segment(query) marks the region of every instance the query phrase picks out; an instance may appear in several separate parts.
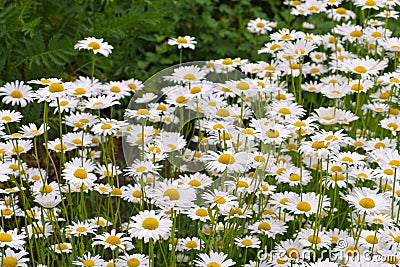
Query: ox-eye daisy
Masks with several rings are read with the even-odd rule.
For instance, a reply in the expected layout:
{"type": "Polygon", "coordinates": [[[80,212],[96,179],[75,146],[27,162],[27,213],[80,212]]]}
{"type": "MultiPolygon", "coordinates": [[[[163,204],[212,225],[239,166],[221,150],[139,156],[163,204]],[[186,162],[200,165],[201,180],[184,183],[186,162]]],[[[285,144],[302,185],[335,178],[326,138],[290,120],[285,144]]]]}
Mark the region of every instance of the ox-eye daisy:
{"type": "Polygon", "coordinates": [[[113,46],[109,45],[108,43],[103,41],[103,38],[99,39],[92,37],[88,37],[83,40],[78,41],[78,42],[79,43],[75,44],[74,49],[82,50],[80,49],[92,50],[94,54],[100,53],[101,54],[107,57],[112,52],[113,46]]]}
{"type": "Polygon", "coordinates": [[[3,103],[7,104],[11,103],[12,106],[17,105],[22,106],[20,107],[25,107],[28,103],[33,101],[34,94],[31,89],[32,88],[28,85],[24,84],[23,80],[21,82],[17,80],[17,81],[9,83],[7,83],[2,87],[0,89],[0,95],[4,96],[2,100],[3,103]]]}
{"type": "Polygon", "coordinates": [[[202,253],[198,255],[198,257],[200,259],[194,260],[195,265],[199,267],[208,267],[212,266],[217,267],[227,267],[235,265],[236,261],[235,263],[232,259],[227,259],[227,255],[222,252],[219,253],[211,251],[209,255],[202,253]]]}
{"type": "Polygon", "coordinates": [[[171,220],[167,218],[163,218],[162,215],[158,214],[153,210],[140,211],[138,215],[131,217],[132,223],[129,232],[131,236],[136,238],[143,239],[146,243],[150,241],[150,238],[156,241],[161,238],[165,238],[169,236],[172,224],[171,220]]]}
{"type": "Polygon", "coordinates": [[[103,235],[98,235],[93,238],[94,242],[92,244],[93,246],[100,245],[104,246],[105,248],[109,248],[112,250],[114,250],[118,248],[121,250],[126,250],[128,246],[129,247],[133,247],[131,243],[130,245],[131,239],[130,237],[122,237],[124,233],[116,233],[116,229],[112,229],[110,234],[108,232],[101,234],[103,235]]]}

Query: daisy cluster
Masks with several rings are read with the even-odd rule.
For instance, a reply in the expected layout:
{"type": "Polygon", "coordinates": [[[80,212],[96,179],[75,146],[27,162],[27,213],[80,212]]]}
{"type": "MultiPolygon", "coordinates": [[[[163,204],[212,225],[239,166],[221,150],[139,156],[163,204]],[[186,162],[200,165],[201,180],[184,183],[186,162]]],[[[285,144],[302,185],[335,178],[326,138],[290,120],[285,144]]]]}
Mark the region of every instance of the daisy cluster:
{"type": "MultiPolygon", "coordinates": [[[[398,1],[372,0],[347,2],[338,0],[328,1],[285,1],[294,16],[323,16],[337,23],[326,34],[315,34],[286,28],[274,30],[278,24],[259,18],[249,22],[247,29],[254,34],[269,34],[269,40],[258,52],[260,61],[232,57],[193,64],[182,64],[161,72],[144,83],[134,79],[119,81],[101,82],[93,77],[79,77],[73,82],[55,78],[8,82],[0,88],[1,101],[5,104],[0,111],[0,226],[1,266],[198,266],[202,267],[257,266],[398,266],[400,258],[400,185],[396,174],[400,169],[399,135],[400,128],[399,103],[400,69],[397,65],[400,51],[400,41],[388,28],[388,23],[397,16],[398,1]],[[40,106],[43,121],[22,123],[29,117],[24,108],[40,106]],[[123,102],[134,95],[123,117],[118,115],[123,102]],[[121,160],[122,148],[126,160],[121,160]]],[[[74,47],[108,56],[113,48],[101,39],[85,38],[74,47]]],[[[183,48],[194,49],[197,42],[190,35],[168,40],[168,45],[177,45],[181,54],[183,48]]],[[[304,28],[310,29],[317,26],[306,22],[304,28]]]]}

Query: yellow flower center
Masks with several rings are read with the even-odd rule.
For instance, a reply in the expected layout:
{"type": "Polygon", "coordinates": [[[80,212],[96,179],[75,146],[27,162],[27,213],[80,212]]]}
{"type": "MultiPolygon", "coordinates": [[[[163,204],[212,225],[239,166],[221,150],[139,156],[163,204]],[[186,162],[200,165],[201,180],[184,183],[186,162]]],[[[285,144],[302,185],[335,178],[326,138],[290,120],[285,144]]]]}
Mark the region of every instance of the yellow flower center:
{"type": "Polygon", "coordinates": [[[68,245],[64,243],[60,243],[62,244],[58,244],[57,248],[60,250],[64,250],[68,249],[68,245]]]}
{"type": "Polygon", "coordinates": [[[196,76],[194,74],[188,73],[189,74],[185,74],[183,78],[183,79],[188,80],[195,80],[196,78],[196,76]]]}
{"type": "Polygon", "coordinates": [[[238,181],[237,183],[237,187],[248,188],[249,186],[249,184],[245,181],[238,181]]]}
{"type": "Polygon", "coordinates": [[[240,90],[249,90],[250,88],[249,84],[246,82],[239,82],[236,84],[236,88],[240,90]]]}
{"type": "Polygon", "coordinates": [[[207,267],[221,267],[221,265],[217,262],[211,262],[207,264],[207,267]]]}
{"type": "Polygon", "coordinates": [[[196,179],[193,179],[189,181],[188,184],[195,187],[201,186],[201,182],[200,181],[196,179]]]}
{"type": "Polygon", "coordinates": [[[5,208],[1,210],[1,214],[7,216],[13,214],[13,211],[9,208],[5,208]]]}
{"type": "Polygon", "coordinates": [[[3,116],[2,119],[4,121],[12,121],[12,118],[9,116],[3,116]]]}
{"type": "Polygon", "coordinates": [[[278,130],[276,130],[270,129],[266,131],[266,135],[270,138],[275,138],[279,137],[280,134],[278,130]]]}
{"type": "Polygon", "coordinates": [[[182,104],[187,103],[188,99],[186,97],[182,96],[178,96],[175,100],[178,104],[182,104]]]}
{"type": "Polygon", "coordinates": [[[254,245],[253,244],[253,242],[249,239],[244,239],[241,243],[243,244],[241,245],[248,246],[254,245]]]}
{"type": "Polygon", "coordinates": [[[318,236],[314,235],[310,235],[308,238],[308,241],[312,244],[317,244],[321,243],[321,238],[318,236]]]}
{"type": "Polygon", "coordinates": [[[291,248],[287,249],[285,254],[286,254],[287,257],[292,258],[298,258],[300,256],[300,252],[295,248],[291,248]]]}
{"type": "Polygon", "coordinates": [[[336,13],[342,15],[343,15],[347,14],[347,10],[345,8],[341,7],[340,7],[336,9],[336,13]]]}
{"type": "Polygon", "coordinates": [[[121,91],[120,87],[116,86],[112,86],[110,89],[111,92],[116,93],[120,93],[121,91]]]}
{"type": "Polygon", "coordinates": [[[187,39],[184,37],[179,36],[176,40],[177,43],[184,44],[188,43],[187,39]]]}
{"type": "Polygon", "coordinates": [[[359,91],[365,88],[363,86],[362,84],[355,84],[351,86],[351,90],[355,91],[359,91]]]}
{"type": "Polygon", "coordinates": [[[229,164],[233,164],[235,162],[235,158],[230,154],[227,153],[220,155],[218,159],[218,163],[219,161],[220,163],[228,165],[229,164]]]}
{"type": "Polygon", "coordinates": [[[69,101],[65,100],[61,100],[63,101],[60,101],[59,105],[60,103],[60,106],[67,106],[69,103],[69,101]]]}
{"type": "Polygon", "coordinates": [[[19,98],[23,98],[23,93],[19,90],[13,90],[10,94],[11,97],[21,99],[19,98]]]}
{"type": "Polygon", "coordinates": [[[132,196],[136,198],[140,198],[142,195],[142,194],[141,190],[135,190],[132,194],[132,196]]]}
{"type": "Polygon", "coordinates": [[[112,125],[107,123],[106,123],[102,125],[101,128],[103,130],[111,129],[112,127],[112,125]]]}
{"type": "Polygon", "coordinates": [[[325,148],[328,146],[326,146],[324,141],[320,140],[322,141],[314,141],[311,146],[312,148],[317,149],[325,148]]]}
{"type": "Polygon", "coordinates": [[[139,260],[135,258],[132,258],[128,260],[127,263],[128,267],[137,267],[141,265],[139,264],[141,264],[139,260]]]}
{"type": "Polygon", "coordinates": [[[83,88],[76,88],[74,92],[75,95],[82,95],[86,93],[86,90],[83,88]]]}
{"type": "Polygon", "coordinates": [[[220,109],[218,109],[216,113],[217,116],[222,117],[226,117],[230,116],[230,111],[228,109],[222,108],[220,109]]]}
{"type": "Polygon", "coordinates": [[[226,199],[222,196],[215,196],[213,200],[215,203],[220,204],[224,204],[226,203],[226,199]]]}
{"type": "Polygon", "coordinates": [[[389,81],[392,83],[399,83],[400,81],[398,78],[392,77],[392,79],[391,77],[389,81]]]}
{"type": "Polygon", "coordinates": [[[378,242],[378,238],[376,236],[372,235],[368,235],[368,237],[367,235],[365,239],[368,243],[373,244],[377,244],[378,242]]]}
{"type": "Polygon", "coordinates": [[[117,245],[121,243],[121,241],[119,237],[114,235],[110,235],[112,236],[107,237],[105,241],[107,243],[111,245],[117,245]]]}
{"type": "Polygon", "coordinates": [[[46,185],[40,187],[40,192],[43,193],[51,193],[53,190],[53,188],[49,185],[46,184],[46,185]]]}
{"type": "Polygon", "coordinates": [[[259,22],[255,25],[259,28],[262,28],[266,25],[264,23],[260,22],[259,22]]]}
{"type": "Polygon", "coordinates": [[[67,149],[67,148],[63,143],[62,147],[61,144],[56,144],[54,147],[55,150],[59,150],[59,151],[67,149]]]}
{"type": "Polygon", "coordinates": [[[289,179],[291,181],[300,181],[301,177],[301,176],[295,173],[291,173],[293,174],[290,174],[289,179]]]}
{"type": "Polygon", "coordinates": [[[16,267],[18,264],[18,259],[12,256],[7,256],[9,257],[4,257],[2,263],[2,267],[16,267]]]}
{"type": "Polygon", "coordinates": [[[367,69],[363,66],[355,66],[353,70],[358,73],[366,73],[367,71],[367,69]]]}
{"type": "Polygon", "coordinates": [[[208,216],[208,213],[207,209],[203,208],[198,208],[200,209],[197,209],[195,213],[197,216],[204,217],[208,216]]]}
{"type": "Polygon", "coordinates": [[[375,6],[376,5],[376,1],[372,0],[367,0],[366,2],[365,0],[365,5],[368,6],[375,6]]]}
{"type": "Polygon", "coordinates": [[[115,195],[114,196],[116,195],[118,196],[122,195],[122,190],[119,188],[116,187],[111,190],[111,195],[115,195]]]}
{"type": "Polygon", "coordinates": [[[73,173],[76,178],[82,179],[86,179],[87,177],[87,172],[82,168],[80,168],[76,170],[75,169],[74,173],[73,173]]]}
{"type": "Polygon", "coordinates": [[[18,169],[18,165],[16,164],[12,164],[8,166],[10,167],[9,168],[13,170],[13,171],[17,171],[18,169]]]}
{"type": "Polygon", "coordinates": [[[392,169],[388,168],[386,168],[385,170],[384,168],[384,172],[383,170],[384,174],[389,175],[393,175],[394,171],[392,169]]]}
{"type": "Polygon", "coordinates": [[[23,147],[18,145],[17,147],[13,147],[12,150],[13,153],[21,153],[25,150],[24,149],[23,147]]]}
{"type": "Polygon", "coordinates": [[[231,58],[225,58],[222,62],[222,64],[226,65],[230,65],[234,63],[233,62],[231,58]]]}
{"type": "Polygon", "coordinates": [[[170,188],[166,190],[165,190],[163,194],[164,197],[170,197],[168,198],[172,201],[173,200],[179,200],[180,198],[180,194],[178,190],[174,188],[170,188]]]}
{"type": "Polygon", "coordinates": [[[393,166],[400,167],[400,160],[399,160],[393,159],[395,160],[391,160],[390,159],[389,164],[393,166]]]}
{"type": "Polygon", "coordinates": [[[271,225],[269,223],[265,222],[262,222],[258,224],[258,230],[263,230],[267,231],[271,230],[271,225]]]}
{"type": "Polygon", "coordinates": [[[88,229],[86,227],[82,226],[78,227],[76,229],[77,232],[82,233],[87,231],[88,229]]]}
{"type": "Polygon", "coordinates": [[[284,115],[288,115],[292,114],[291,110],[288,108],[281,108],[277,111],[280,113],[284,115]]]}
{"type": "Polygon", "coordinates": [[[297,209],[301,211],[307,212],[311,210],[311,206],[308,202],[304,201],[300,201],[297,205],[297,209]]]}
{"type": "Polygon", "coordinates": [[[49,91],[52,93],[60,92],[64,91],[64,86],[62,84],[55,82],[56,83],[52,83],[49,87],[49,91]]]}
{"type": "Polygon", "coordinates": [[[264,156],[258,155],[254,157],[254,160],[257,162],[265,162],[266,160],[266,158],[264,156]]]}
{"type": "Polygon", "coordinates": [[[87,267],[95,266],[95,262],[92,260],[88,259],[86,260],[82,260],[83,266],[89,266],[87,267]]]}
{"type": "Polygon", "coordinates": [[[88,45],[88,47],[94,49],[92,50],[96,50],[100,49],[100,44],[98,42],[92,41],[94,42],[90,42],[88,45]]]}
{"type": "Polygon", "coordinates": [[[351,32],[350,35],[352,37],[356,37],[357,38],[362,36],[362,32],[358,30],[355,30],[351,32]]]}
{"type": "Polygon", "coordinates": [[[360,199],[359,204],[359,205],[366,209],[371,209],[375,207],[375,203],[373,199],[367,197],[360,199]]]}
{"type": "Polygon", "coordinates": [[[341,181],[345,179],[344,175],[340,173],[334,173],[333,175],[332,173],[331,180],[332,180],[336,182],[337,181],[341,181]]]}
{"type": "Polygon", "coordinates": [[[395,255],[390,255],[385,257],[385,262],[386,262],[390,264],[394,265],[398,264],[399,260],[395,255]]]}
{"type": "Polygon", "coordinates": [[[3,233],[5,232],[1,233],[0,234],[0,242],[11,242],[13,240],[11,235],[7,233],[3,233]]]}
{"type": "Polygon", "coordinates": [[[144,219],[142,223],[142,227],[145,229],[150,230],[154,230],[158,228],[159,227],[159,223],[158,219],[151,217],[147,217],[149,218],[144,219]]]}
{"type": "Polygon", "coordinates": [[[291,69],[300,69],[300,65],[296,63],[291,63],[290,66],[291,69]]]}

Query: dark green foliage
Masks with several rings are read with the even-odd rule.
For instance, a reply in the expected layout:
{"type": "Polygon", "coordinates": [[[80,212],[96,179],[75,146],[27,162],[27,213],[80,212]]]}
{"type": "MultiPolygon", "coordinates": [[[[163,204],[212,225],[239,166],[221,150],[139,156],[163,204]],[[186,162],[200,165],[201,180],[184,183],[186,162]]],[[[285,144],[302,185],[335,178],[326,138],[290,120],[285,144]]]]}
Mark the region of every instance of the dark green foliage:
{"type": "Polygon", "coordinates": [[[272,20],[282,19],[280,14],[273,11],[280,9],[281,1],[244,1],[203,0],[185,1],[157,0],[112,1],[108,0],[75,0],[61,1],[43,0],[39,1],[27,0],[6,0],[0,2],[0,83],[18,79],[27,80],[45,77],[60,77],[68,80],[73,76],[90,75],[90,65],[91,55],[89,51],[76,51],[73,47],[76,42],[86,37],[102,38],[114,47],[113,53],[107,58],[100,55],[96,57],[96,68],[95,75],[103,81],[110,80],[127,79],[133,77],[143,80],[160,70],[179,62],[179,53],[177,47],[171,47],[166,44],[168,38],[180,35],[188,35],[196,37],[198,44],[195,51],[184,50],[184,61],[216,59],[226,57],[235,57],[250,58],[255,46],[255,37],[246,30],[248,20],[260,17],[272,20]]]}

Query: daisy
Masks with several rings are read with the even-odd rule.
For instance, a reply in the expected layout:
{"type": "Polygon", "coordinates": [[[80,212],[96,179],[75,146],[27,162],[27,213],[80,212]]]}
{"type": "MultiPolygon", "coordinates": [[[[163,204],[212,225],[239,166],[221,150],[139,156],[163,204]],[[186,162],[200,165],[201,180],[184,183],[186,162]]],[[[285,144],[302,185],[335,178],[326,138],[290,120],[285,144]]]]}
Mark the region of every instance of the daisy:
{"type": "Polygon", "coordinates": [[[9,140],[6,144],[7,149],[10,154],[13,155],[20,155],[26,153],[31,149],[33,148],[33,144],[31,140],[17,140],[19,141],[13,140],[9,140]]]}
{"type": "Polygon", "coordinates": [[[3,252],[1,259],[0,257],[0,265],[3,266],[14,266],[25,267],[29,266],[24,262],[28,262],[30,261],[29,257],[24,257],[29,255],[28,251],[23,250],[16,252],[8,248],[3,252]]]}
{"type": "Polygon", "coordinates": [[[131,238],[129,237],[121,237],[125,234],[121,233],[116,233],[116,229],[112,229],[110,234],[107,232],[100,235],[96,235],[93,239],[94,241],[91,246],[101,245],[105,247],[103,248],[110,248],[111,250],[115,250],[118,248],[122,251],[126,249],[131,242],[131,238]]]}
{"type": "Polygon", "coordinates": [[[338,7],[334,9],[333,8],[333,12],[327,12],[327,17],[336,21],[345,20],[350,20],[355,18],[356,16],[356,14],[351,10],[347,9],[343,7],[338,7]]]}
{"type": "Polygon", "coordinates": [[[116,266],[127,266],[144,267],[148,267],[150,264],[148,256],[147,256],[143,254],[132,254],[130,255],[126,253],[124,253],[124,255],[119,256],[119,257],[116,261],[116,266]]]}
{"type": "Polygon", "coordinates": [[[297,237],[299,239],[300,243],[306,247],[317,248],[317,249],[328,248],[331,244],[329,236],[325,235],[324,233],[320,232],[316,235],[314,229],[302,229],[299,233],[297,237]]]}
{"type": "Polygon", "coordinates": [[[209,170],[219,172],[223,172],[226,170],[230,172],[243,172],[248,168],[247,164],[248,154],[245,152],[240,152],[236,153],[229,151],[221,152],[217,153],[213,151],[208,151],[208,155],[205,155],[204,158],[207,161],[206,166],[209,170]]]}
{"type": "Polygon", "coordinates": [[[143,83],[141,81],[131,78],[133,79],[124,80],[123,82],[127,85],[130,90],[135,91],[139,91],[143,89],[144,87],[143,83]]]}
{"type": "Polygon", "coordinates": [[[298,39],[303,35],[302,32],[297,31],[284,28],[270,35],[271,40],[276,41],[281,41],[286,42],[298,39]]]}
{"type": "Polygon", "coordinates": [[[98,255],[93,255],[89,252],[85,253],[87,254],[82,255],[82,257],[78,257],[78,259],[74,261],[72,261],[72,264],[78,266],[85,266],[90,267],[88,266],[95,267],[102,267],[104,262],[104,260],[98,255]]]}
{"type": "Polygon", "coordinates": [[[40,193],[35,195],[34,202],[38,203],[39,204],[43,207],[48,209],[52,209],[56,207],[62,200],[62,197],[59,191],[54,191],[54,192],[46,194],[44,194],[40,193]]]}
{"type": "Polygon", "coordinates": [[[304,256],[302,255],[311,255],[306,252],[308,252],[300,242],[299,240],[293,240],[289,239],[289,240],[282,241],[277,244],[274,249],[274,251],[281,253],[278,255],[282,256],[283,253],[283,257],[282,260],[287,261],[302,259],[300,258],[304,256]]]}
{"type": "Polygon", "coordinates": [[[364,187],[361,188],[355,188],[345,196],[341,196],[352,206],[358,211],[362,213],[370,214],[372,213],[377,214],[375,213],[383,212],[389,210],[390,204],[385,194],[381,193],[377,193],[378,189],[374,190],[364,187]]]}
{"type": "Polygon", "coordinates": [[[27,237],[23,234],[19,235],[18,232],[18,228],[17,230],[16,228],[11,230],[5,231],[2,229],[0,229],[0,247],[3,248],[7,246],[15,249],[22,250],[23,250],[23,245],[24,245],[26,241],[24,239],[27,237]]]}
{"type": "Polygon", "coordinates": [[[28,123],[30,124],[23,125],[20,127],[20,131],[19,132],[24,136],[29,138],[30,137],[36,137],[41,135],[44,133],[46,127],[46,131],[47,130],[49,130],[49,127],[47,127],[43,124],[40,125],[39,128],[33,123],[28,123]]]}
{"type": "Polygon", "coordinates": [[[103,38],[99,39],[98,39],[94,37],[88,37],[83,40],[78,41],[78,43],[74,45],[74,49],[82,50],[80,49],[92,50],[94,54],[100,53],[101,54],[107,57],[112,52],[113,46],[109,45],[108,43],[103,41],[103,38]]]}
{"type": "Polygon", "coordinates": [[[261,241],[255,236],[248,235],[244,237],[243,238],[237,237],[234,239],[235,243],[238,247],[251,248],[260,248],[261,241]]]}
{"type": "Polygon", "coordinates": [[[294,116],[298,117],[302,117],[304,115],[305,111],[302,107],[295,103],[293,103],[285,101],[278,101],[280,102],[275,102],[270,105],[267,112],[272,116],[275,117],[281,117],[285,119],[287,119],[294,116]]]}
{"type": "Polygon", "coordinates": [[[128,184],[130,185],[125,185],[121,186],[122,194],[122,199],[129,201],[127,202],[137,203],[141,204],[143,199],[143,195],[142,188],[138,185],[132,185],[128,184]]]}
{"type": "Polygon", "coordinates": [[[365,77],[374,76],[378,74],[379,74],[379,72],[387,67],[387,61],[383,60],[382,61],[373,59],[368,57],[364,58],[348,59],[339,62],[339,66],[343,71],[361,75],[361,77],[365,77]]]}
{"type": "Polygon", "coordinates": [[[384,1],[382,0],[372,0],[374,1],[368,0],[355,0],[354,3],[355,6],[361,7],[362,10],[367,9],[372,9],[379,10],[379,9],[384,7],[385,5],[384,1]]]}
{"type": "Polygon", "coordinates": [[[237,198],[236,196],[232,195],[227,192],[221,191],[214,189],[213,191],[205,192],[202,194],[202,198],[203,198],[205,202],[210,204],[210,208],[212,208],[216,207],[220,210],[226,211],[230,211],[230,209],[238,205],[237,198]]]}
{"type": "Polygon", "coordinates": [[[275,238],[277,234],[284,234],[287,230],[288,227],[285,224],[285,222],[279,220],[273,219],[265,219],[258,221],[248,226],[251,233],[258,234],[266,235],[266,236],[271,238],[275,238]]]}
{"type": "Polygon", "coordinates": [[[98,117],[88,113],[78,113],[72,114],[74,113],[71,114],[66,116],[65,119],[65,124],[74,128],[73,130],[75,131],[79,129],[85,129],[89,127],[98,122],[98,117]]]}
{"type": "Polygon", "coordinates": [[[186,66],[182,66],[174,69],[172,75],[170,76],[164,76],[163,78],[168,81],[171,81],[177,83],[190,83],[204,79],[206,75],[206,72],[199,67],[195,65],[190,65],[186,66]]]}
{"type": "Polygon", "coordinates": [[[85,236],[89,234],[91,234],[95,235],[98,227],[100,227],[92,222],[82,222],[78,221],[76,222],[72,222],[72,224],[65,227],[65,231],[68,236],[85,236]]]}
{"type": "MultiPolygon", "coordinates": [[[[301,197],[300,196],[296,194],[291,196],[287,204],[286,203],[287,209],[295,214],[305,214],[307,217],[313,214],[317,213],[317,208],[318,208],[320,204],[318,203],[319,201],[318,197],[314,194],[308,193],[303,193],[301,197]]],[[[325,201],[323,201],[321,205],[322,209],[328,207],[329,203],[325,201]]]]}
{"type": "Polygon", "coordinates": [[[195,237],[187,237],[183,239],[179,239],[177,247],[182,249],[183,250],[191,251],[192,250],[201,250],[202,246],[203,248],[204,242],[202,245],[202,241],[199,238],[195,237]]]}
{"type": "Polygon", "coordinates": [[[176,38],[172,38],[168,40],[168,45],[173,46],[173,45],[177,45],[179,50],[180,49],[185,48],[189,48],[193,50],[195,49],[195,45],[197,42],[194,37],[186,36],[180,36],[176,38]]]}
{"type": "Polygon", "coordinates": [[[170,209],[174,208],[181,209],[186,209],[193,206],[193,202],[196,197],[195,189],[186,187],[180,186],[175,183],[171,182],[159,182],[157,186],[153,189],[148,192],[148,196],[152,198],[156,205],[160,206],[166,209],[170,209]]]}
{"type": "Polygon", "coordinates": [[[91,185],[97,178],[95,174],[93,172],[95,168],[95,166],[91,160],[78,158],[73,158],[72,160],[65,163],[65,166],[63,172],[63,176],[65,180],[75,185],[80,185],[83,183],[87,183],[91,185]]]}
{"type": "Polygon", "coordinates": [[[164,218],[160,214],[156,214],[154,210],[146,211],[140,211],[138,215],[131,217],[132,224],[130,229],[128,230],[131,236],[135,238],[143,239],[145,243],[149,242],[150,238],[157,242],[158,239],[167,237],[170,233],[172,222],[170,219],[164,218]]]}
{"type": "Polygon", "coordinates": [[[76,99],[72,99],[68,97],[59,97],[61,98],[54,99],[50,102],[49,106],[54,108],[54,114],[61,112],[61,113],[73,111],[77,108],[78,100],[76,99]]]}
{"type": "Polygon", "coordinates": [[[61,140],[58,138],[52,141],[47,141],[49,142],[42,145],[49,148],[47,149],[57,152],[62,152],[60,151],[66,152],[75,149],[76,147],[69,144],[63,143],[61,145],[61,140]]]}
{"type": "Polygon", "coordinates": [[[65,97],[68,93],[69,88],[72,86],[72,83],[56,82],[54,82],[47,85],[47,86],[36,91],[38,100],[38,102],[42,102],[44,101],[49,102],[56,99],[61,97],[65,97]]]}
{"type": "Polygon", "coordinates": [[[27,225],[27,233],[26,233],[29,237],[30,239],[33,235],[36,238],[46,237],[46,238],[50,236],[53,231],[52,225],[49,223],[47,222],[42,224],[40,223],[35,223],[27,225]]]}
{"type": "Polygon", "coordinates": [[[182,184],[182,186],[187,186],[199,189],[203,189],[211,185],[212,181],[213,182],[212,178],[205,174],[204,174],[197,172],[196,173],[188,175],[180,175],[178,180],[178,184],[182,184]]]}
{"type": "Polygon", "coordinates": [[[82,101],[82,106],[89,109],[96,109],[94,110],[100,109],[104,109],[121,103],[119,101],[115,96],[109,95],[99,95],[101,96],[93,97],[89,98],[83,102],[82,101]]]}
{"type": "Polygon", "coordinates": [[[213,251],[211,251],[209,255],[202,253],[197,255],[198,259],[194,260],[194,263],[199,267],[207,267],[211,266],[220,267],[227,267],[235,265],[236,261],[235,263],[232,259],[227,259],[227,255],[222,252],[218,253],[213,251]]]}
{"type": "Polygon", "coordinates": [[[35,95],[33,91],[32,90],[31,86],[27,85],[22,81],[17,81],[9,83],[7,83],[3,86],[0,89],[0,96],[2,95],[4,96],[2,100],[3,103],[7,104],[11,103],[12,106],[17,105],[23,107],[24,107],[30,102],[32,102],[35,95]]]}
{"type": "Polygon", "coordinates": [[[379,123],[381,127],[385,129],[390,130],[393,135],[396,136],[398,130],[399,132],[400,130],[400,118],[396,117],[391,117],[393,118],[387,118],[380,120],[380,122],[379,123]]]}
{"type": "Polygon", "coordinates": [[[12,122],[19,122],[22,118],[23,117],[21,113],[17,111],[11,110],[0,110],[0,124],[6,124],[12,122]]]}
{"type": "Polygon", "coordinates": [[[50,246],[50,249],[59,254],[64,253],[71,253],[72,251],[72,247],[71,243],[59,243],[50,246]]]}
{"type": "Polygon", "coordinates": [[[271,22],[264,19],[258,18],[248,21],[247,28],[249,32],[254,33],[261,34],[265,34],[270,31],[277,26],[277,23],[275,22],[271,22]]]}
{"type": "Polygon", "coordinates": [[[127,175],[129,176],[136,177],[140,177],[144,174],[157,174],[157,170],[161,168],[161,166],[155,164],[151,161],[140,161],[139,159],[135,159],[131,166],[126,168],[125,170],[127,175]]]}
{"type": "Polygon", "coordinates": [[[107,95],[115,97],[116,99],[120,99],[130,95],[131,91],[127,85],[126,83],[119,81],[112,81],[108,82],[102,86],[102,93],[105,95],[107,95]]]}
{"type": "Polygon", "coordinates": [[[110,135],[116,135],[118,131],[120,131],[121,130],[124,123],[113,119],[107,119],[101,118],[99,122],[93,125],[92,130],[93,133],[96,134],[105,136],[110,135]]]}
{"type": "Polygon", "coordinates": [[[208,209],[203,207],[194,206],[193,208],[192,208],[188,211],[187,212],[188,217],[192,219],[193,220],[199,220],[203,222],[210,220],[209,213],[208,209]]]}

